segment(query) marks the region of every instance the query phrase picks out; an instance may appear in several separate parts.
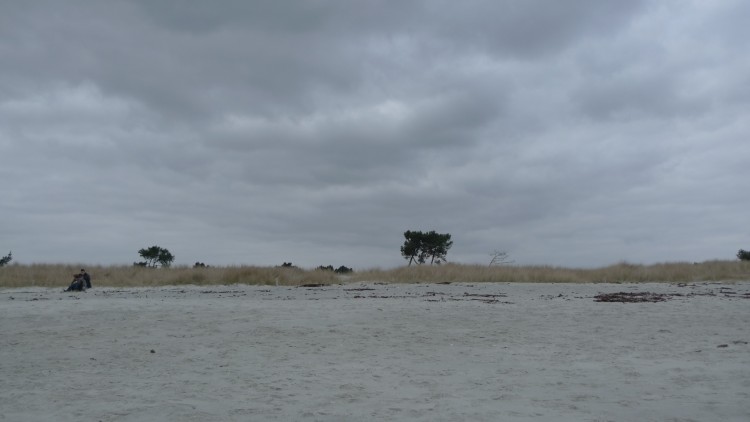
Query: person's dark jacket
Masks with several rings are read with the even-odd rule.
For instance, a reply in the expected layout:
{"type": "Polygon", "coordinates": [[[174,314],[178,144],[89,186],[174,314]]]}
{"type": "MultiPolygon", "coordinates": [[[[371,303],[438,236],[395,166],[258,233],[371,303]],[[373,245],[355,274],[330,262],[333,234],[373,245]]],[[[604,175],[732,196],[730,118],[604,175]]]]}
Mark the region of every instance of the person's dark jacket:
{"type": "Polygon", "coordinates": [[[82,278],[84,277],[76,276],[69,286],[65,291],[83,291],[85,287],[85,280],[82,278]]]}

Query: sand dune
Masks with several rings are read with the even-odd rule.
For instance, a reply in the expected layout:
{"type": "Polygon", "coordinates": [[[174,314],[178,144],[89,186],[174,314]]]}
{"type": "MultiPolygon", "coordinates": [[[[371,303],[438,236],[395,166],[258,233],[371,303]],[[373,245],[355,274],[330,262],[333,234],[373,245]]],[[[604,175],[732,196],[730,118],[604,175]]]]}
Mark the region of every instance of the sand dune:
{"type": "Polygon", "coordinates": [[[96,288],[84,293],[63,293],[61,289],[24,288],[0,290],[0,421],[636,421],[750,421],[750,283],[648,284],[519,284],[385,285],[373,283],[309,288],[241,286],[200,286],[149,288],[96,288]],[[647,293],[664,300],[639,303],[596,302],[599,293],[647,293]]]}

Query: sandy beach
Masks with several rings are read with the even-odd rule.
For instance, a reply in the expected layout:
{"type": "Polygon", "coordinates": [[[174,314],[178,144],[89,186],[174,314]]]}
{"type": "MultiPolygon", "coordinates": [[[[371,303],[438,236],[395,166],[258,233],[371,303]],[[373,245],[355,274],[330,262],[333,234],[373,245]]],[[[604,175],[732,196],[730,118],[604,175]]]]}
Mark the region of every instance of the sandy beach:
{"type": "Polygon", "coordinates": [[[598,421],[750,421],[750,282],[739,283],[651,284],[431,284],[389,285],[374,283],[314,287],[232,286],[179,286],[152,288],[95,288],[86,292],[64,293],[62,289],[22,288],[0,290],[0,421],[598,421]],[[615,293],[654,301],[636,303],[598,302],[596,296],[615,293]]]}

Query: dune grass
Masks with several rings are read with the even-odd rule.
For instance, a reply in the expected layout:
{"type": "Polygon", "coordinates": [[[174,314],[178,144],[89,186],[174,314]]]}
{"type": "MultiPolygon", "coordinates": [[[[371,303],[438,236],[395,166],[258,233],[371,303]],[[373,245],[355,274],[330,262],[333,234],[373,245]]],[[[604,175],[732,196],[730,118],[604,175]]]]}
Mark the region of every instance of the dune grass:
{"type": "Polygon", "coordinates": [[[700,263],[689,263],[683,262],[642,265],[622,263],[600,268],[588,269],[541,266],[499,266],[493,267],[457,264],[412,266],[392,269],[369,269],[341,276],[330,271],[280,267],[235,266],[198,268],[178,267],[158,269],[129,266],[89,266],[78,264],[38,264],[26,265],[14,264],[0,268],[0,288],[36,286],[41,287],[66,287],[80,268],[86,268],[93,278],[93,286],[122,287],[181,285],[229,285],[233,284],[298,286],[360,282],[411,283],[496,282],[583,283],[665,282],[678,283],[709,281],[731,281],[750,280],[750,261],[707,261],[700,263]]]}
{"type": "Polygon", "coordinates": [[[271,285],[334,284],[340,281],[333,272],[314,270],[309,271],[296,268],[243,266],[237,267],[217,267],[197,268],[183,267],[161,268],[148,268],[133,266],[94,266],[59,264],[33,264],[31,265],[12,265],[0,268],[0,288],[35,286],[42,287],[66,287],[73,280],[73,275],[84,267],[91,276],[93,286],[122,287],[140,287],[174,285],[227,285],[232,284],[271,285]]]}
{"type": "Polygon", "coordinates": [[[356,273],[356,280],[396,283],[423,282],[514,282],[569,283],[669,282],[728,281],[750,280],[750,262],[734,261],[707,261],[702,263],[663,263],[651,265],[641,265],[622,263],[600,268],[588,269],[545,266],[501,266],[491,267],[472,265],[449,264],[440,266],[403,267],[390,270],[373,270],[356,273]]]}

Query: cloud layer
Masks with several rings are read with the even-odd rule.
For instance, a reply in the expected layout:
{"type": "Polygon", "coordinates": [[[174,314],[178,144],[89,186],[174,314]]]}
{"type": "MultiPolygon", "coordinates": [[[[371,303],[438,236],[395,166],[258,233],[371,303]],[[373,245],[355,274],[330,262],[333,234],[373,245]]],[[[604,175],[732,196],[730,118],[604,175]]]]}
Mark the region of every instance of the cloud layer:
{"type": "Polygon", "coordinates": [[[270,1],[95,1],[3,3],[0,9],[0,176],[5,182],[0,210],[0,248],[12,250],[18,262],[132,263],[140,248],[156,244],[170,249],[180,263],[277,265],[288,260],[303,266],[389,267],[405,263],[398,253],[406,229],[452,233],[451,262],[487,263],[493,250],[506,250],[518,263],[592,267],[624,260],[646,263],[677,260],[731,259],[739,247],[750,248],[745,222],[750,203],[747,191],[750,123],[749,5],[738,0],[708,2],[532,1],[328,1],[294,4],[270,1]]]}

